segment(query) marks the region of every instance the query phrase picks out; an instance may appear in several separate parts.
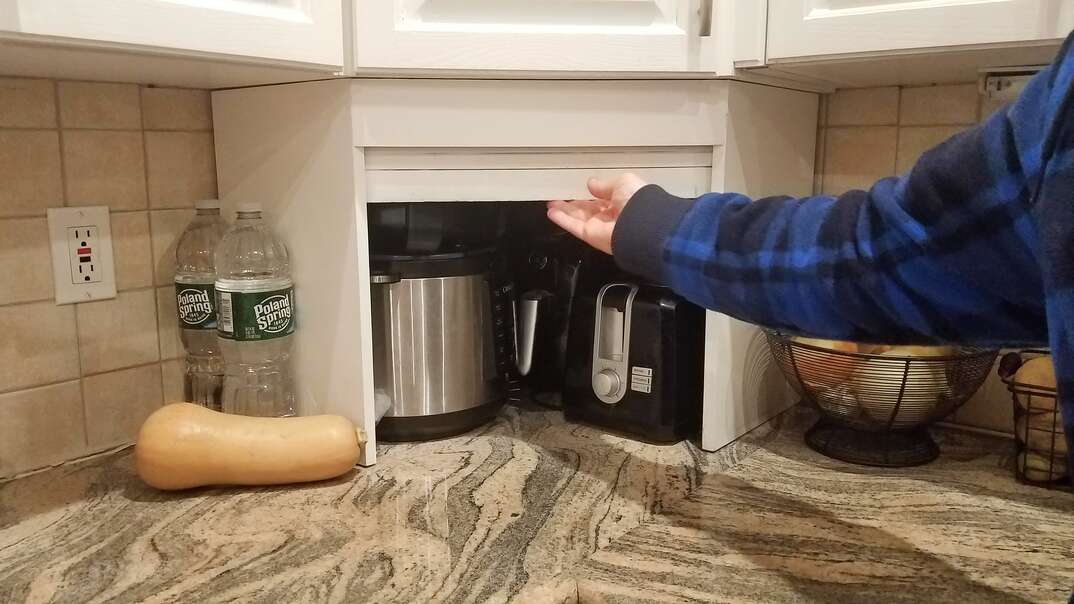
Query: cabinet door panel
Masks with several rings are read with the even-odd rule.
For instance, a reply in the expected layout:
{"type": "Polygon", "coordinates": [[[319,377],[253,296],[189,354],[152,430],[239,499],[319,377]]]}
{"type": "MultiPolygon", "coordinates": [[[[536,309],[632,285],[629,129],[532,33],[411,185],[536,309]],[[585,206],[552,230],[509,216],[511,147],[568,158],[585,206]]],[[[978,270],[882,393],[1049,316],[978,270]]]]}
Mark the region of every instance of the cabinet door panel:
{"type": "Polygon", "coordinates": [[[341,70],[343,65],[342,6],[340,0],[0,0],[0,35],[46,41],[126,48],[132,47],[152,51],[182,54],[210,54],[288,63],[324,66],[328,70],[341,70]]]}
{"type": "Polygon", "coordinates": [[[829,55],[894,52],[957,46],[1022,43],[1062,39],[1074,26],[1074,5],[1064,0],[769,0],[769,19],[767,54],[769,63],[829,55]]]}
{"type": "Polygon", "coordinates": [[[545,71],[701,71],[712,67],[703,61],[712,45],[705,43],[711,20],[708,0],[476,0],[356,0],[356,63],[359,69],[428,69],[545,71]]]}

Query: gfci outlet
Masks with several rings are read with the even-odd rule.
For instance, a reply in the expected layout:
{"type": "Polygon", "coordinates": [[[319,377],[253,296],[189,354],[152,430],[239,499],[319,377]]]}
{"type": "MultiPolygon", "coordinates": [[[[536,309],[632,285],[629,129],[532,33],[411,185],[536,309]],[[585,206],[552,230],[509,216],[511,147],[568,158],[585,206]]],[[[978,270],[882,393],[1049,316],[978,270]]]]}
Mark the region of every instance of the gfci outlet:
{"type": "Polygon", "coordinates": [[[48,215],[56,304],[64,304],[116,297],[115,275],[109,211],[106,206],[76,208],[48,208],[48,215]]]}

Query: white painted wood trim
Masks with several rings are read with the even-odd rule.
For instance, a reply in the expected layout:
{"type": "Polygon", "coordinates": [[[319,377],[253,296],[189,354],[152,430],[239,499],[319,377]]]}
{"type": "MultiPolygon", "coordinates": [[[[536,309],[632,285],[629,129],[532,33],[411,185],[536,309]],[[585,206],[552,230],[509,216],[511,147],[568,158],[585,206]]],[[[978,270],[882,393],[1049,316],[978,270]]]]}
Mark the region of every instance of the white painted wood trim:
{"type": "Polygon", "coordinates": [[[723,0],[722,4],[729,4],[731,12],[730,18],[731,22],[730,29],[727,33],[731,41],[730,57],[736,68],[764,66],[766,59],[766,47],[768,35],[768,0],[723,0]]]}
{"type": "Polygon", "coordinates": [[[854,7],[843,9],[829,9],[814,0],[769,0],[767,55],[769,63],[812,60],[829,55],[853,55],[861,53],[884,53],[900,50],[923,49],[994,44],[1019,44],[1028,42],[1063,39],[1074,25],[1074,5],[1067,0],[970,0],[959,2],[944,0],[926,0],[902,3],[879,0],[855,3],[854,7]]]}
{"type": "Polygon", "coordinates": [[[420,17],[421,3],[402,0],[357,1],[355,13],[356,49],[355,63],[359,69],[407,70],[412,69],[499,70],[616,72],[687,72],[706,73],[712,71],[711,46],[704,43],[698,18],[698,0],[643,0],[675,15],[674,22],[644,26],[590,25],[563,23],[512,23],[423,22],[420,17]]]}
{"type": "Polygon", "coordinates": [[[349,82],[335,81],[221,91],[212,93],[219,192],[226,209],[241,201],[260,201],[270,222],[291,250],[291,264],[296,286],[297,326],[293,362],[301,414],[336,413],[350,418],[369,435],[360,464],[374,464],[376,452],[368,282],[368,258],[363,197],[355,179],[361,164],[351,140],[349,82]]]}
{"type": "Polygon", "coordinates": [[[91,48],[103,45],[125,47],[130,50],[161,51],[276,60],[292,65],[300,63],[320,67],[327,71],[338,71],[343,67],[342,4],[339,0],[306,0],[293,8],[246,0],[0,0],[0,32],[8,36],[28,37],[32,40],[77,42],[91,48]]]}
{"type": "Polygon", "coordinates": [[[711,167],[651,168],[624,166],[615,168],[490,170],[375,170],[366,172],[367,199],[372,203],[427,201],[453,202],[458,201],[542,201],[554,199],[579,199],[592,197],[586,190],[586,180],[591,177],[614,177],[626,171],[633,172],[649,182],[659,183],[671,193],[685,197],[695,197],[707,191],[711,176],[711,167]]]}
{"type": "MultiPolygon", "coordinates": [[[[755,199],[771,195],[807,196],[812,190],[818,95],[754,84],[736,83],[729,88],[727,145],[713,150],[712,190],[744,193],[755,199]]],[[[757,327],[717,312],[706,312],[706,334],[702,429],[702,448],[711,451],[721,448],[794,404],[796,399],[771,356],[763,332],[757,327]]]]}
{"type": "Polygon", "coordinates": [[[618,168],[626,166],[651,168],[662,167],[711,167],[712,148],[708,146],[689,147],[606,148],[600,147],[548,148],[401,148],[388,147],[370,148],[366,151],[366,170],[445,170],[458,169],[505,170],[564,168],[618,168]]]}
{"type": "Polygon", "coordinates": [[[723,143],[726,120],[726,81],[603,81],[397,80],[353,80],[354,144],[364,147],[528,147],[611,147],[710,146],[723,143]]]}

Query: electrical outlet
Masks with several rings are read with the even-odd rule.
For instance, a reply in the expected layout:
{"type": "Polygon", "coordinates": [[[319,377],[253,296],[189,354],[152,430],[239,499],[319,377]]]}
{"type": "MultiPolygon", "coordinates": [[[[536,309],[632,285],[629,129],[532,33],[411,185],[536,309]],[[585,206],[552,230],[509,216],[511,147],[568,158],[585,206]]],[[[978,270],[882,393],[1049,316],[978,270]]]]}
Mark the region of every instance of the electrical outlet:
{"type": "Polygon", "coordinates": [[[77,226],[67,228],[68,255],[72,284],[95,283],[101,282],[103,277],[103,271],[97,269],[101,266],[99,256],[100,252],[99,231],[98,226],[77,226]]]}
{"type": "Polygon", "coordinates": [[[116,297],[114,264],[109,212],[106,206],[76,208],[48,208],[48,215],[56,304],[64,304],[116,297]]]}

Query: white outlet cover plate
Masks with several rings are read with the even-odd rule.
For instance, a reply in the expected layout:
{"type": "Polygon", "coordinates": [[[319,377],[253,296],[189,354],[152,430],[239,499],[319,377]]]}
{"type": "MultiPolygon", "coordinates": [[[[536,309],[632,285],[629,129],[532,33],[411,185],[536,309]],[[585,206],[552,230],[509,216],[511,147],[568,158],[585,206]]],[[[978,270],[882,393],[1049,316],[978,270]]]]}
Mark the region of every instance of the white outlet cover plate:
{"type": "Polygon", "coordinates": [[[56,304],[66,304],[116,297],[116,283],[109,211],[107,206],[48,208],[48,221],[56,304]],[[97,241],[88,241],[88,251],[80,255],[72,248],[71,239],[72,229],[94,227],[97,241]],[[89,258],[85,262],[87,268],[92,264],[93,274],[90,281],[76,281],[81,258],[89,258]]]}

